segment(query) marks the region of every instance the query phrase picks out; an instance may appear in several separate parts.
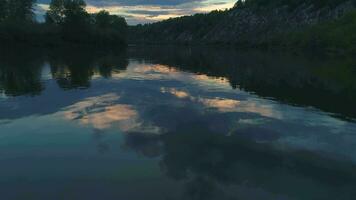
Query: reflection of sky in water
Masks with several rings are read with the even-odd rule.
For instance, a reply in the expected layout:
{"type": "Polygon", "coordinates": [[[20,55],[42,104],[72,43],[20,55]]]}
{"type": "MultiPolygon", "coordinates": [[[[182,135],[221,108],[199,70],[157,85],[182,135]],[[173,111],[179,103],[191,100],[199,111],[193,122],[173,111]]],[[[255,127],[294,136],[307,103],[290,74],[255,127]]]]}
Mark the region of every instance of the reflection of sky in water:
{"type": "MultiPolygon", "coordinates": [[[[239,90],[233,90],[226,79],[185,72],[165,65],[145,63],[141,63],[131,60],[127,69],[114,72],[109,79],[102,78],[95,72],[91,82],[91,86],[85,89],[62,90],[49,76],[50,72],[47,64],[42,71],[43,80],[46,89],[38,96],[24,96],[3,98],[0,102],[0,125],[1,129],[0,142],[0,155],[4,159],[20,155],[36,155],[40,158],[48,158],[48,156],[59,156],[57,165],[64,156],[73,160],[68,168],[81,167],[84,162],[90,167],[100,169],[100,161],[109,165],[112,160],[117,169],[123,170],[121,174],[114,174],[114,166],[102,176],[108,178],[114,176],[125,184],[125,173],[129,174],[131,182],[135,174],[140,174],[141,179],[146,180],[153,177],[150,173],[158,173],[157,163],[143,166],[137,169],[124,162],[145,162],[150,159],[139,157],[125,145],[125,135],[134,135],[140,133],[155,135],[162,135],[166,133],[180,131],[185,124],[193,123],[197,126],[215,132],[227,135],[240,134],[262,143],[269,143],[278,149],[288,150],[293,148],[310,150],[333,157],[349,157],[356,161],[356,149],[355,124],[337,119],[315,109],[298,107],[282,104],[276,101],[260,98],[256,95],[239,90]],[[107,154],[103,157],[97,157],[96,152],[107,154]],[[47,152],[40,151],[45,147],[47,152]],[[90,148],[96,146],[94,150],[90,148]]],[[[139,140],[140,148],[144,156],[153,157],[160,154],[161,144],[156,144],[155,139],[150,136],[145,136],[149,138],[147,144],[139,140]]],[[[52,176],[45,166],[34,166],[35,174],[42,170],[48,177],[52,176]]],[[[22,175],[27,176],[25,171],[22,175]]],[[[240,188],[242,194],[244,189],[240,188]]]]}
{"type": "MultiPolygon", "coordinates": [[[[229,81],[224,78],[220,78],[210,77],[205,75],[186,73],[165,65],[155,64],[140,64],[134,61],[132,61],[130,66],[124,73],[120,73],[113,76],[113,78],[135,79],[136,80],[171,80],[185,81],[197,84],[204,86],[210,86],[212,87],[230,89],[229,81]]],[[[208,88],[211,89],[213,88],[208,88]]]]}
{"type": "Polygon", "coordinates": [[[75,104],[70,106],[65,109],[64,114],[65,118],[69,120],[79,120],[80,123],[84,125],[91,125],[97,129],[103,129],[110,128],[111,124],[115,122],[119,123],[121,129],[128,130],[135,126],[135,119],[137,115],[136,111],[129,105],[124,105],[116,104],[112,105],[114,101],[118,100],[120,98],[114,94],[108,94],[96,97],[88,98],[75,104]]]}
{"type": "MultiPolygon", "coordinates": [[[[273,131],[279,137],[272,141],[279,146],[283,144],[294,146],[298,148],[303,148],[336,152],[354,157],[356,151],[350,138],[355,138],[352,134],[355,129],[353,124],[339,120],[307,108],[302,108],[285,105],[266,99],[261,99],[254,95],[238,90],[232,90],[227,80],[220,78],[210,77],[206,75],[183,72],[165,65],[145,63],[141,64],[132,60],[127,70],[113,73],[111,79],[103,80],[98,76],[94,76],[92,87],[86,90],[62,91],[52,84],[52,80],[47,80],[47,89],[41,96],[31,97],[21,97],[2,100],[2,108],[6,105],[5,111],[1,118],[6,119],[6,113],[15,113],[27,115],[37,115],[54,113],[60,109],[65,119],[78,122],[78,124],[91,127],[100,130],[111,129],[115,128],[124,132],[134,131],[153,132],[163,132],[175,128],[171,122],[164,123],[168,120],[180,122],[180,115],[186,115],[208,121],[220,118],[216,123],[216,127],[220,127],[222,133],[232,133],[252,127],[262,127],[259,134],[263,134],[264,131],[273,131]],[[60,100],[54,100],[55,104],[43,105],[47,101],[53,101],[57,96],[61,96],[60,100]],[[335,147],[341,143],[343,144],[343,148],[335,147]],[[158,112],[166,112],[164,115],[158,112]],[[60,101],[61,106],[56,101],[60,101]]],[[[43,71],[48,73],[46,66],[43,71]]]]}

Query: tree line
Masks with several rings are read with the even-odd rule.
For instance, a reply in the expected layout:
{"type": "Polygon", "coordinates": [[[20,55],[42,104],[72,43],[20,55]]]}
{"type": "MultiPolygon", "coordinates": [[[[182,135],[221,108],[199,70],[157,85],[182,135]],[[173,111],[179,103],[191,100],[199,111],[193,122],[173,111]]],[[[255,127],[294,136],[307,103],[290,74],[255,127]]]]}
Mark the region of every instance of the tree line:
{"type": "Polygon", "coordinates": [[[107,11],[103,10],[93,14],[86,12],[86,2],[83,0],[51,0],[49,8],[44,17],[46,22],[37,22],[34,12],[34,7],[37,0],[0,0],[0,40],[9,43],[19,42],[22,43],[28,43],[40,45],[57,45],[67,43],[106,45],[110,44],[117,45],[126,45],[127,25],[125,18],[116,15],[112,15],[107,11]]]}
{"type": "Polygon", "coordinates": [[[332,54],[348,54],[356,52],[356,0],[238,0],[233,8],[222,11],[214,11],[204,14],[198,14],[170,19],[150,24],[138,25],[130,28],[129,41],[132,43],[155,44],[198,44],[231,45],[241,48],[270,48],[285,49],[293,51],[317,50],[323,53],[332,54]]]}
{"type": "Polygon", "coordinates": [[[166,43],[172,43],[172,41],[179,40],[184,41],[178,43],[185,43],[190,44],[201,39],[221,21],[228,15],[228,11],[216,10],[209,13],[201,13],[195,14],[191,16],[187,16],[172,18],[158,22],[150,24],[139,24],[135,26],[130,27],[129,32],[129,41],[133,43],[146,43],[150,44],[159,43],[159,44],[166,43]]]}
{"type": "MultiPolygon", "coordinates": [[[[236,8],[239,7],[246,7],[255,9],[260,10],[264,10],[282,6],[286,6],[290,8],[292,10],[297,7],[301,5],[313,5],[313,8],[316,9],[326,7],[330,7],[332,8],[337,6],[341,3],[342,3],[348,0],[237,0],[234,7],[236,8]]],[[[356,2],[355,0],[349,0],[351,3],[351,1],[356,2]]]]}

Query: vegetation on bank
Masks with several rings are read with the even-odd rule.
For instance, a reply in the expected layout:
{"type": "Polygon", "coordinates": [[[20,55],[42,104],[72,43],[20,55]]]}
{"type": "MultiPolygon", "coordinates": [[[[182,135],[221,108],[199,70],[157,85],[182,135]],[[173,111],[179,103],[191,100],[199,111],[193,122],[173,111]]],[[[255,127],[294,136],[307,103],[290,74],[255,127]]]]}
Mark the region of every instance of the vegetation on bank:
{"type": "Polygon", "coordinates": [[[221,11],[217,10],[206,14],[202,13],[197,14],[190,16],[185,16],[176,18],[172,18],[158,22],[150,24],[139,25],[130,27],[130,42],[156,43],[158,41],[161,43],[170,43],[170,41],[174,40],[178,37],[177,34],[183,33],[189,31],[193,40],[197,40],[202,37],[208,32],[227,15],[227,11],[221,11]]]}
{"type": "Polygon", "coordinates": [[[347,1],[348,0],[238,0],[235,5],[234,8],[242,7],[256,9],[258,10],[271,9],[282,6],[288,6],[291,11],[301,5],[313,5],[313,9],[317,9],[325,7],[329,7],[332,8],[337,6],[347,1]]]}
{"type": "Polygon", "coordinates": [[[312,25],[302,27],[299,29],[293,29],[277,33],[270,38],[272,39],[265,41],[261,45],[272,47],[284,47],[290,49],[309,49],[318,50],[329,53],[335,54],[356,53],[356,8],[355,10],[356,0],[300,0],[288,1],[288,3],[284,0],[265,1],[251,0],[247,0],[243,2],[240,1],[236,4],[244,8],[248,7],[253,8],[260,8],[264,6],[266,8],[278,7],[286,4],[290,10],[296,9],[300,4],[309,5],[313,5],[309,7],[315,10],[319,10],[319,12],[330,12],[338,6],[342,5],[344,3],[348,3],[353,7],[339,17],[328,19],[312,25]]]}
{"type": "Polygon", "coordinates": [[[186,44],[212,44],[235,45],[241,47],[259,47],[276,48],[299,49],[316,49],[336,53],[351,53],[356,52],[356,9],[355,11],[356,0],[247,0],[239,0],[232,9],[221,11],[215,11],[205,14],[200,14],[170,19],[152,24],[138,25],[130,28],[130,42],[141,43],[152,43],[159,44],[163,43],[186,44]]]}
{"type": "Polygon", "coordinates": [[[37,22],[33,10],[35,4],[35,0],[0,0],[0,41],[3,43],[27,43],[35,45],[54,46],[64,44],[77,44],[100,45],[126,45],[127,25],[126,20],[122,17],[110,14],[104,10],[94,14],[90,14],[85,10],[86,4],[84,0],[51,0],[49,11],[46,14],[44,23],[37,22]]]}
{"type": "Polygon", "coordinates": [[[214,11],[204,14],[174,18],[151,24],[133,26],[128,28],[125,18],[110,14],[104,10],[97,13],[91,14],[86,11],[86,4],[84,0],[52,0],[48,11],[45,16],[45,22],[41,23],[37,22],[33,10],[36,0],[0,0],[0,43],[15,43],[45,46],[53,46],[65,44],[110,45],[121,46],[127,44],[127,36],[130,43],[177,44],[212,44],[235,45],[241,47],[258,47],[300,49],[310,48],[335,53],[356,53],[356,12],[355,8],[356,0],[238,0],[233,8],[223,11],[214,11]],[[353,5],[338,17],[334,17],[336,8],[349,2],[348,6],[353,5]],[[320,20],[314,15],[321,15],[324,13],[327,18],[320,20]],[[290,13],[296,16],[289,21],[290,13]],[[308,20],[316,20],[316,23],[309,23],[308,20]]]}
{"type": "Polygon", "coordinates": [[[330,53],[342,54],[345,53],[356,53],[356,10],[353,11],[351,11],[339,19],[319,24],[314,26],[308,27],[300,31],[286,33],[280,38],[276,38],[275,41],[281,40],[283,45],[287,47],[302,48],[324,49],[330,53]]]}

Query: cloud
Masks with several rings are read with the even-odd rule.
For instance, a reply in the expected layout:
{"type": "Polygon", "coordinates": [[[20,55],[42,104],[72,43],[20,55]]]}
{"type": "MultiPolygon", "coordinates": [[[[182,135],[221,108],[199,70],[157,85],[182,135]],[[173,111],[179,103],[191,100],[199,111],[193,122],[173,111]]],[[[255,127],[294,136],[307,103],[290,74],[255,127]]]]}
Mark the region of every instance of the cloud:
{"type": "Polygon", "coordinates": [[[128,10],[127,12],[134,15],[143,15],[151,17],[156,17],[162,15],[168,15],[170,12],[166,10],[159,10],[155,11],[149,10],[128,10]]]}
{"type": "MultiPolygon", "coordinates": [[[[229,8],[233,6],[236,0],[87,0],[87,11],[93,13],[103,9],[107,10],[111,13],[125,17],[129,24],[133,25],[140,23],[148,23],[162,20],[174,17],[177,17],[187,15],[191,15],[196,13],[207,12],[214,10],[219,10],[229,8]]],[[[37,7],[42,9],[41,12],[35,12],[42,14],[44,8],[48,8],[49,0],[38,0],[38,5],[37,7]]]]}
{"type": "Polygon", "coordinates": [[[126,6],[145,5],[150,5],[169,6],[175,6],[187,3],[198,2],[205,1],[203,0],[87,0],[87,3],[92,5],[101,6],[110,6],[117,5],[126,6]]]}
{"type": "MultiPolygon", "coordinates": [[[[175,6],[188,3],[201,2],[206,1],[204,0],[86,0],[86,4],[96,6],[102,7],[109,6],[128,6],[147,5],[166,6],[175,6]]],[[[38,0],[37,2],[40,4],[49,4],[51,0],[38,0]]]]}

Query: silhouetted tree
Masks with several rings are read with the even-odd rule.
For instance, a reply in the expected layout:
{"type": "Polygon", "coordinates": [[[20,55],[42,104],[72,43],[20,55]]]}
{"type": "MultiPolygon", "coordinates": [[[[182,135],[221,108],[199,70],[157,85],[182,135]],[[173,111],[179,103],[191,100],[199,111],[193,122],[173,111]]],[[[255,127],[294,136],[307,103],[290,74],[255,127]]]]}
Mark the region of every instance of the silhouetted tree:
{"type": "Polygon", "coordinates": [[[86,23],[89,18],[89,14],[85,11],[86,4],[84,0],[52,0],[50,4],[49,10],[46,14],[46,22],[48,23],[61,24],[67,24],[76,25],[86,23]]]}
{"type": "Polygon", "coordinates": [[[126,26],[127,28],[127,23],[125,19],[116,15],[110,15],[108,11],[103,10],[94,15],[94,17],[95,23],[98,28],[105,29],[109,29],[109,28],[120,31],[126,31],[125,28],[126,26]]]}
{"type": "Polygon", "coordinates": [[[103,10],[94,15],[94,22],[98,31],[102,33],[108,35],[106,36],[111,35],[110,37],[114,37],[115,39],[115,36],[126,37],[127,28],[128,26],[126,22],[125,18],[117,16],[118,15],[110,15],[108,11],[103,10]]]}
{"type": "Polygon", "coordinates": [[[90,43],[99,44],[125,44],[126,40],[127,24],[125,18],[114,15],[110,15],[108,11],[101,11],[95,14],[90,14],[85,10],[86,4],[84,0],[52,0],[50,4],[50,8],[46,15],[46,20],[47,24],[54,24],[60,27],[61,33],[64,39],[70,42],[90,43]]]}
{"type": "Polygon", "coordinates": [[[45,19],[47,23],[50,23],[59,24],[63,23],[64,17],[64,4],[65,0],[52,0],[50,4],[49,10],[46,14],[45,19]]]}
{"type": "Polygon", "coordinates": [[[8,20],[13,21],[19,21],[23,22],[28,21],[32,21],[34,20],[34,16],[33,7],[36,0],[8,0],[6,8],[7,8],[7,16],[8,20]]]}
{"type": "Polygon", "coordinates": [[[105,29],[110,27],[111,23],[111,17],[108,11],[103,10],[99,12],[95,15],[95,22],[97,27],[100,28],[105,29]]]}
{"type": "Polygon", "coordinates": [[[117,16],[118,15],[111,15],[111,24],[112,28],[125,34],[126,34],[128,25],[127,24],[126,20],[125,19],[125,18],[117,16]]]}
{"type": "Polygon", "coordinates": [[[57,25],[61,27],[61,33],[65,40],[67,40],[70,42],[84,42],[82,41],[91,42],[90,31],[90,16],[85,9],[86,5],[85,0],[52,0],[50,4],[49,10],[46,14],[45,18],[47,24],[53,24],[57,25]]]}
{"type": "Polygon", "coordinates": [[[85,11],[86,4],[84,0],[65,0],[64,5],[64,12],[63,12],[65,17],[64,19],[64,23],[68,25],[82,25],[88,22],[89,22],[89,14],[85,11]]]}
{"type": "Polygon", "coordinates": [[[103,11],[97,14],[91,15],[86,10],[86,4],[84,0],[51,0],[49,8],[45,16],[46,24],[35,23],[33,7],[36,0],[0,0],[0,41],[8,43],[20,42],[21,43],[32,43],[38,45],[44,44],[47,45],[57,45],[61,43],[76,43],[100,45],[106,45],[110,44],[121,45],[126,45],[126,33],[127,25],[125,19],[121,17],[110,15],[107,11],[103,11]]]}
{"type": "Polygon", "coordinates": [[[5,18],[7,14],[7,0],[0,0],[0,22],[2,22],[5,18]]]}

